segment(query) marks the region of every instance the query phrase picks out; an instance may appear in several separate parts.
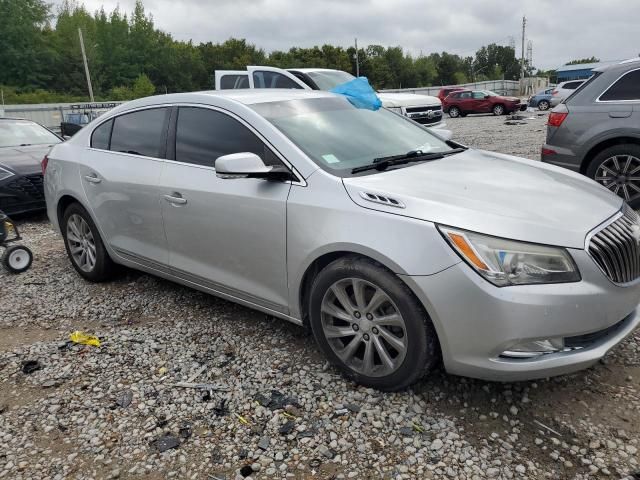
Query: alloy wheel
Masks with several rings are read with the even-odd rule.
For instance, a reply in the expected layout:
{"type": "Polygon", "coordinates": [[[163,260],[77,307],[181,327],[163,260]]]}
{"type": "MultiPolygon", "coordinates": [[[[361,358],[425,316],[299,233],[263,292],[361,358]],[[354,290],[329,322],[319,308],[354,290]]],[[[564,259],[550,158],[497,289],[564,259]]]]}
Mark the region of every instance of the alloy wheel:
{"type": "Polygon", "coordinates": [[[456,107],[452,107],[449,109],[449,113],[450,117],[455,118],[459,116],[460,114],[460,110],[456,107]]]}
{"type": "Polygon", "coordinates": [[[596,170],[595,180],[616,194],[622,197],[628,202],[636,199],[640,194],[640,159],[632,155],[614,155],[604,160],[596,170]]]}
{"type": "Polygon", "coordinates": [[[544,111],[549,109],[549,102],[545,100],[543,100],[539,102],[538,106],[539,110],[544,111]]]}
{"type": "Polygon", "coordinates": [[[94,269],[96,262],[96,247],[94,237],[88,224],[79,214],[74,214],[69,217],[67,224],[66,236],[70,254],[78,267],[85,272],[90,272],[94,269]]]}
{"type": "Polygon", "coordinates": [[[358,278],[347,278],[335,282],[326,292],[321,304],[321,316],[323,333],[332,350],[346,366],[363,375],[371,377],[379,377],[388,375],[396,371],[402,364],[407,352],[408,342],[405,322],[399,310],[386,292],[372,283],[358,278]]]}
{"type": "Polygon", "coordinates": [[[493,113],[498,116],[502,115],[504,112],[504,107],[501,105],[495,105],[493,109],[493,113]]]}

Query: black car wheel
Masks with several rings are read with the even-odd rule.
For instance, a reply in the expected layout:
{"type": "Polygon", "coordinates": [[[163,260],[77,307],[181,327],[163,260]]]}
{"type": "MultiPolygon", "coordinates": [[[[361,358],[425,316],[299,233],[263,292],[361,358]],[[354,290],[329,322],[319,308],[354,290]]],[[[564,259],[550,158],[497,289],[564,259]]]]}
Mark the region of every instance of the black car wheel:
{"type": "Polygon", "coordinates": [[[640,208],[640,146],[633,144],[621,144],[607,148],[597,155],[590,164],[587,170],[587,175],[596,181],[624,199],[632,208],[636,209],[640,208]]]}
{"type": "Polygon", "coordinates": [[[366,386],[388,391],[396,391],[407,387],[424,376],[439,359],[438,341],[434,327],[423,307],[407,286],[394,274],[375,261],[357,256],[350,256],[336,260],[322,270],[314,280],[311,290],[309,309],[311,327],[317,343],[331,363],[337,366],[346,377],[366,386]]]}
{"type": "Polygon", "coordinates": [[[451,107],[450,107],[448,112],[450,117],[452,118],[456,118],[460,116],[461,114],[460,108],[453,106],[451,107]]]}
{"type": "Polygon", "coordinates": [[[24,246],[18,245],[12,245],[7,247],[2,257],[2,263],[9,272],[16,273],[20,273],[26,271],[31,266],[33,259],[33,255],[30,249],[24,246]]]}
{"type": "Polygon", "coordinates": [[[538,109],[542,111],[545,111],[549,109],[550,105],[549,101],[545,100],[542,100],[538,102],[538,109]]]}

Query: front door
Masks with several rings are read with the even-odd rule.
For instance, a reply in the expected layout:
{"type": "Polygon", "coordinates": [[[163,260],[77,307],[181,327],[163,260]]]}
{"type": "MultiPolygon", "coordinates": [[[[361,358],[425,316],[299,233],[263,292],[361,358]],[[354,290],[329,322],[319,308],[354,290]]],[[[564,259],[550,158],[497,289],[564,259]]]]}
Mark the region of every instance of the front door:
{"type": "Polygon", "coordinates": [[[81,179],[90,209],[99,223],[104,240],[121,256],[151,268],[164,270],[168,262],[168,254],[161,215],[159,180],[166,148],[166,134],[168,126],[169,108],[154,108],[121,115],[102,124],[92,134],[91,147],[87,149],[84,163],[81,170],[81,179]]]}
{"type": "Polygon", "coordinates": [[[256,153],[268,164],[277,164],[279,160],[254,132],[238,120],[225,113],[206,107],[184,107],[178,108],[175,132],[175,148],[167,155],[176,160],[166,162],[161,175],[160,184],[165,195],[162,210],[169,251],[169,262],[173,273],[185,280],[281,313],[288,313],[288,292],[286,270],[286,205],[291,183],[249,178],[222,179],[216,176],[215,159],[223,155],[244,152],[256,153]]]}
{"type": "Polygon", "coordinates": [[[473,105],[473,112],[483,113],[492,112],[492,106],[487,94],[482,91],[472,91],[473,105]]]}

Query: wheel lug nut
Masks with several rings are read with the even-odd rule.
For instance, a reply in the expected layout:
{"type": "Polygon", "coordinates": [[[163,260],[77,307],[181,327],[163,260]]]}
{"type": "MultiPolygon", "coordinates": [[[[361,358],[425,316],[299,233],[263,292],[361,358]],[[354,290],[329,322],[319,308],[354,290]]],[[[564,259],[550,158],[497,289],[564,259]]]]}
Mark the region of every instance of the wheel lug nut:
{"type": "Polygon", "coordinates": [[[368,334],[364,334],[363,337],[364,340],[367,341],[369,340],[369,336],[368,334]]]}
{"type": "Polygon", "coordinates": [[[375,327],[373,328],[372,329],[372,333],[377,335],[379,332],[377,328],[375,327]]]}
{"type": "Polygon", "coordinates": [[[367,313],[369,314],[366,314],[366,318],[369,320],[372,320],[373,319],[373,315],[371,313],[367,313]]]}
{"type": "Polygon", "coordinates": [[[354,331],[358,331],[359,330],[359,326],[358,325],[354,323],[353,325],[352,323],[352,327],[354,331]]]}
{"type": "Polygon", "coordinates": [[[360,318],[361,316],[360,312],[356,311],[354,313],[355,318],[360,318]]]}

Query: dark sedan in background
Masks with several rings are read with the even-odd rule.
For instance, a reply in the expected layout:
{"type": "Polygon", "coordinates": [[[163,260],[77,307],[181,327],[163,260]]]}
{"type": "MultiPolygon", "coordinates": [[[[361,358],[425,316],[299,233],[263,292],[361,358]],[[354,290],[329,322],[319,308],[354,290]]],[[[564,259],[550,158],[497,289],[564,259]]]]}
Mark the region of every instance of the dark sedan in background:
{"type": "Polygon", "coordinates": [[[9,215],[41,210],[45,209],[41,161],[52,145],[62,142],[62,139],[44,127],[34,122],[28,120],[7,118],[0,118],[0,210],[9,215]]]}

